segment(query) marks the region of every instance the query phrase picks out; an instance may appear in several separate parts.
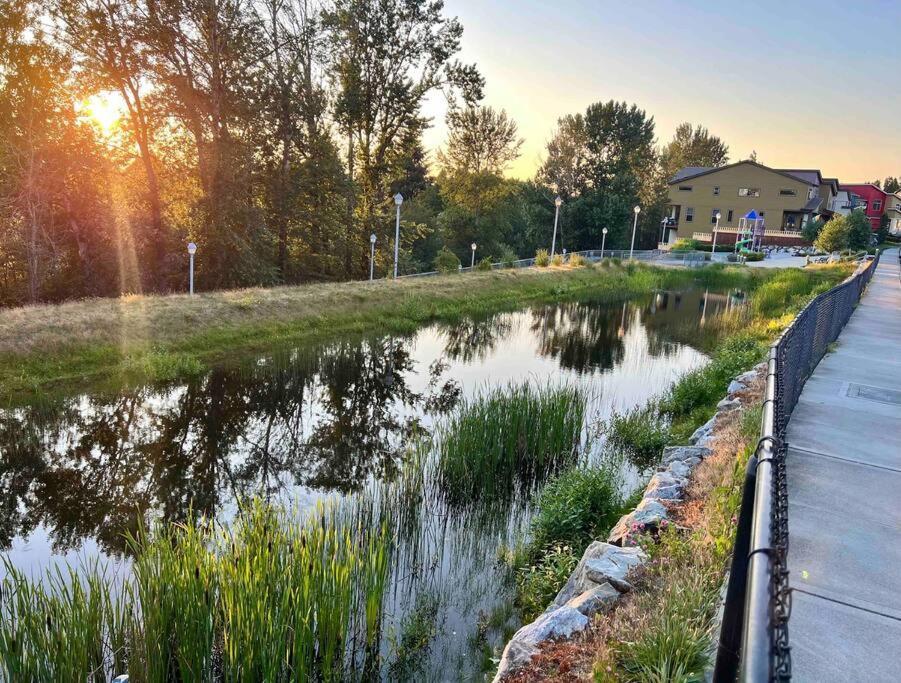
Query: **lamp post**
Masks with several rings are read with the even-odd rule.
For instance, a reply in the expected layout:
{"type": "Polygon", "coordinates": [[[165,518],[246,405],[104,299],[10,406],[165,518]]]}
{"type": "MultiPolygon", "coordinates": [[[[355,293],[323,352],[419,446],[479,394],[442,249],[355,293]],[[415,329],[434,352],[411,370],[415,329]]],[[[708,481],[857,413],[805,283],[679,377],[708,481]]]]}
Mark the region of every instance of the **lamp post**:
{"type": "Polygon", "coordinates": [[[370,281],[372,281],[374,277],[374,252],[376,241],[376,236],[373,232],[370,236],[371,249],[370,262],[370,281]]]}
{"type": "Polygon", "coordinates": [[[666,226],[668,221],[668,217],[664,217],[661,222],[661,244],[666,244],[666,226]]]}
{"type": "Polygon", "coordinates": [[[604,256],[604,252],[606,236],[608,232],[608,228],[603,228],[602,233],[602,240],[601,259],[603,260],[604,256]]]}
{"type": "Polygon", "coordinates": [[[471,270],[474,269],[474,262],[477,245],[474,241],[471,245],[472,256],[471,263],[471,270]]]}
{"type": "Polygon", "coordinates": [[[715,255],[717,236],[718,231],[719,223],[722,217],[720,212],[715,213],[715,220],[716,220],[712,243],[711,256],[711,261],[715,260],[715,255]]]}
{"type": "Polygon", "coordinates": [[[189,256],[189,294],[194,295],[194,257],[198,246],[192,242],[188,242],[187,249],[189,256]]]}
{"type": "Polygon", "coordinates": [[[634,218],[632,236],[630,248],[630,260],[633,260],[634,245],[637,227],[638,216],[641,210],[640,206],[636,205],[633,210],[634,214],[634,218]]]}
{"type": "Polygon", "coordinates": [[[394,200],[396,207],[396,228],[394,250],[394,279],[398,278],[399,237],[400,221],[400,216],[401,206],[404,200],[402,194],[398,193],[394,196],[394,200]]]}
{"type": "Polygon", "coordinates": [[[552,242],[551,257],[553,257],[555,252],[556,235],[558,226],[559,212],[563,201],[561,197],[557,196],[554,202],[555,206],[555,216],[553,233],[552,242]]]}

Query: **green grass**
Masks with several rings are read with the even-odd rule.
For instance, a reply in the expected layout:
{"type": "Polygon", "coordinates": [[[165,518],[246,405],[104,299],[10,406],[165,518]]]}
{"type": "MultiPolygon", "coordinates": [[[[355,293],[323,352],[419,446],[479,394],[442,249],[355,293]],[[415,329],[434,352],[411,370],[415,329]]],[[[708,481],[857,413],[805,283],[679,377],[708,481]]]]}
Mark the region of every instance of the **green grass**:
{"type": "Polygon", "coordinates": [[[657,464],[663,449],[671,440],[671,434],[666,420],[662,419],[656,402],[652,401],[645,405],[635,407],[623,413],[614,412],[606,423],[606,427],[609,446],[623,453],[638,469],[645,470],[657,464]]]}
{"type": "Polygon", "coordinates": [[[448,422],[440,427],[436,436],[438,447],[438,475],[442,491],[451,505],[468,505],[477,501],[499,502],[508,501],[518,491],[529,492],[550,474],[575,460],[583,427],[586,405],[585,393],[574,387],[535,387],[530,384],[497,388],[484,392],[462,403],[448,422]]]}
{"type": "Polygon", "coordinates": [[[343,680],[358,676],[357,665],[377,651],[383,597],[387,582],[390,542],[386,524],[378,525],[367,508],[322,507],[301,524],[288,514],[257,501],[244,510],[230,529],[202,520],[181,524],[164,524],[129,539],[135,558],[132,573],[119,584],[96,564],[66,573],[49,573],[42,582],[26,576],[7,561],[0,599],[0,671],[4,680],[107,681],[116,674],[128,673],[132,680],[164,683],[168,681],[343,680]]]}
{"type": "Polygon", "coordinates": [[[618,301],[659,288],[679,288],[697,281],[708,286],[754,287],[768,276],[744,269],[701,269],[693,271],[636,266],[621,268],[608,261],[606,267],[560,269],[552,272],[542,269],[508,270],[409,280],[315,285],[209,293],[190,297],[183,295],[95,299],[52,306],[0,310],[0,401],[21,402],[52,390],[69,391],[103,383],[115,388],[124,383],[171,379],[201,372],[214,364],[252,356],[258,352],[347,333],[386,332],[407,333],[426,323],[520,308],[532,302],[587,299],[618,301]]]}

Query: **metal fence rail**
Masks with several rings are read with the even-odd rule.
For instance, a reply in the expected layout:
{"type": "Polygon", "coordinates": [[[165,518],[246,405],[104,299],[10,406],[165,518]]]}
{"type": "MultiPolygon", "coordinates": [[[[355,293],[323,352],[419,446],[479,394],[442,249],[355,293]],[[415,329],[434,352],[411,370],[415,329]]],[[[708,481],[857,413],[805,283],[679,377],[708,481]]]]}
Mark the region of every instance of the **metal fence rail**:
{"type": "Polygon", "coordinates": [[[788,628],[791,605],[787,563],[788,541],[788,501],[786,471],[786,426],[807,379],[846,324],[878,265],[878,257],[864,264],[846,281],[812,300],[770,348],[760,441],[748,464],[745,480],[714,675],[715,683],[786,681],[791,679],[791,661],[788,628]]]}

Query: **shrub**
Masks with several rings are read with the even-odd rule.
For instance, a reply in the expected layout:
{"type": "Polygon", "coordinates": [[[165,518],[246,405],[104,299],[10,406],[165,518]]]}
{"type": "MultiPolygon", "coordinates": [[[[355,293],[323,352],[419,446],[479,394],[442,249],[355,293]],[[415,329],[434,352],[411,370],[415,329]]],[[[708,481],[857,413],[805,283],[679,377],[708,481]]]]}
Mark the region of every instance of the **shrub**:
{"type": "Polygon", "coordinates": [[[660,415],[655,404],[652,402],[646,405],[634,408],[625,413],[614,412],[607,423],[608,434],[608,443],[615,448],[623,451],[638,468],[645,469],[654,465],[660,459],[663,448],[670,442],[671,437],[665,421],[660,415]]]}
{"type": "Polygon", "coordinates": [[[695,251],[699,249],[700,244],[697,240],[688,238],[680,238],[672,245],[671,251],[695,251]]]}
{"type": "Polygon", "coordinates": [[[442,247],[437,254],[434,260],[434,266],[437,271],[447,274],[447,273],[458,272],[461,263],[458,257],[446,247],[442,247]]]}
{"type": "Polygon", "coordinates": [[[818,219],[809,220],[801,230],[801,234],[804,239],[812,243],[816,241],[826,223],[822,220],[818,219]]]}
{"type": "Polygon", "coordinates": [[[551,259],[551,265],[559,267],[563,265],[564,262],[562,254],[555,254],[551,259]]]}
{"type": "Polygon", "coordinates": [[[610,259],[611,264],[615,266],[619,266],[622,264],[622,260],[618,257],[614,257],[610,259]]]}
{"type": "Polygon", "coordinates": [[[873,238],[873,233],[870,222],[862,210],[854,210],[846,219],[848,226],[848,247],[852,249],[865,249],[870,246],[873,238]]]}
{"type": "Polygon", "coordinates": [[[605,258],[600,261],[600,267],[606,268],[610,268],[612,264],[611,263],[611,259],[607,258],[605,258]]]}
{"type": "Polygon", "coordinates": [[[502,245],[499,254],[497,261],[505,267],[513,267],[513,262],[519,259],[515,251],[510,247],[506,245],[502,245]]]}
{"type": "Polygon", "coordinates": [[[590,468],[574,467],[563,472],[544,487],[537,499],[538,511],[531,524],[532,536],[532,547],[539,551],[561,543],[581,551],[593,540],[607,531],[618,519],[622,505],[618,480],[611,468],[601,467],[590,468]]]}
{"type": "Polygon", "coordinates": [[[764,254],[761,252],[752,252],[744,254],[745,260],[749,262],[755,262],[764,260],[764,254]]]}
{"type": "Polygon", "coordinates": [[[815,242],[815,247],[821,251],[829,253],[842,250],[848,247],[850,236],[848,223],[842,215],[831,220],[824,226],[815,242]]]}
{"type": "Polygon", "coordinates": [[[479,261],[476,267],[477,270],[482,271],[492,271],[492,261],[490,257],[485,257],[479,261]]]}
{"type": "Polygon", "coordinates": [[[582,255],[578,254],[572,254],[569,258],[569,265],[573,267],[585,267],[588,263],[586,259],[582,255]]]}
{"type": "Polygon", "coordinates": [[[550,263],[550,257],[546,249],[537,249],[535,257],[535,265],[541,267],[547,267],[550,263]]]}
{"type": "Polygon", "coordinates": [[[578,563],[578,557],[569,546],[558,546],[551,549],[536,563],[519,569],[516,575],[517,601],[524,622],[528,622],[540,615],[566,582],[578,563]]]}

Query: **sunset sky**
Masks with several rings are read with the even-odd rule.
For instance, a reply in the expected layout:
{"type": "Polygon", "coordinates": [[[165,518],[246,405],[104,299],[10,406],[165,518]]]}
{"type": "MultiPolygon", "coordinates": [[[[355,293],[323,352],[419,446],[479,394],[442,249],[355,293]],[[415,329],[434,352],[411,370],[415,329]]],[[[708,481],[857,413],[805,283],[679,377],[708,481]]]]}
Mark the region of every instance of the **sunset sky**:
{"type": "MultiPolygon", "coordinates": [[[[579,0],[446,0],[446,13],[458,16],[465,27],[463,60],[477,63],[487,82],[485,104],[505,109],[517,122],[525,142],[521,158],[509,169],[512,176],[526,178],[535,173],[558,116],[583,110],[594,101],[615,99],[637,104],[655,118],[658,138],[666,142],[682,120],[704,125],[728,143],[732,160],[746,157],[755,149],[760,162],[771,166],[816,168],[847,183],[901,174],[901,2],[759,1],[751,3],[699,1],[691,2],[579,0]]],[[[434,98],[425,112],[436,119],[425,141],[431,148],[441,144],[445,136],[442,104],[434,98]]]]}

